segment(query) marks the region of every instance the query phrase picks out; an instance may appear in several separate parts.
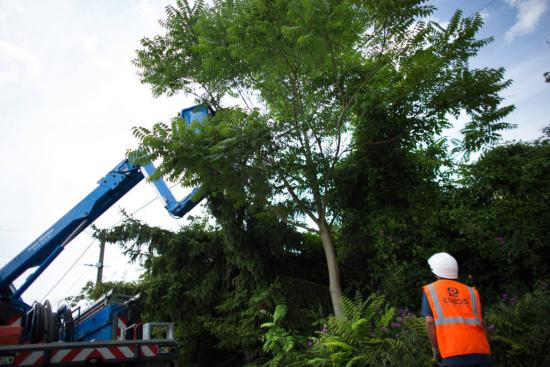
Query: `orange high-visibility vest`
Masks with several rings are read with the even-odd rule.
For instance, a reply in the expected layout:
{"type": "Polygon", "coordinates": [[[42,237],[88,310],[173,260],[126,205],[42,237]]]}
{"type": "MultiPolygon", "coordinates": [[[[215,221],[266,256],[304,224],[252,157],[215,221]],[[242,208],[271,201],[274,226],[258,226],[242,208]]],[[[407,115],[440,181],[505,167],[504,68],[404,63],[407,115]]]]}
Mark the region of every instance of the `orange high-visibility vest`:
{"type": "Polygon", "coordinates": [[[423,287],[433,314],[438,347],[442,358],[447,358],[460,355],[471,354],[483,354],[490,355],[490,347],[482,323],[481,306],[477,290],[454,280],[442,279],[423,287]]]}

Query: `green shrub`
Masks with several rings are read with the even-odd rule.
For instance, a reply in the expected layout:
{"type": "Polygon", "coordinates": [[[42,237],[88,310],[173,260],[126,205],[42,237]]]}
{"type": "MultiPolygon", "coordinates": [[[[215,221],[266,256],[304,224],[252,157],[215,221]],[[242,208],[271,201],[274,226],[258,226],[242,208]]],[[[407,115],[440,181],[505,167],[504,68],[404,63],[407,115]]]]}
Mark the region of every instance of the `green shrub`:
{"type": "Polygon", "coordinates": [[[283,328],[280,324],[285,315],[286,309],[284,305],[278,305],[271,317],[272,321],[261,325],[267,330],[262,339],[264,343],[264,351],[272,355],[264,366],[331,366],[335,367],[370,366],[431,366],[431,352],[426,334],[423,320],[414,316],[406,310],[397,310],[387,304],[383,296],[372,295],[364,301],[359,296],[352,300],[344,298],[344,317],[339,318],[331,317],[321,322],[322,328],[314,337],[305,338],[283,328]]]}
{"type": "Polygon", "coordinates": [[[345,318],[338,318],[332,317],[327,320],[326,328],[318,333],[318,337],[314,338],[313,348],[310,350],[313,357],[309,359],[308,364],[314,366],[425,366],[431,364],[431,356],[423,320],[419,319],[405,311],[396,312],[395,308],[388,305],[383,296],[372,295],[364,301],[359,296],[353,301],[344,299],[345,318]]]}
{"type": "Polygon", "coordinates": [[[262,324],[261,327],[266,332],[261,338],[263,345],[262,350],[272,356],[263,366],[269,367],[286,366],[304,366],[306,358],[304,341],[305,337],[300,336],[294,331],[284,328],[281,324],[282,320],[287,316],[287,307],[285,303],[283,302],[277,304],[273,313],[264,310],[264,314],[270,317],[270,321],[262,324]]]}
{"type": "Polygon", "coordinates": [[[503,294],[501,302],[489,309],[486,318],[490,334],[491,346],[498,365],[503,366],[550,366],[550,291],[540,289],[524,295],[518,301],[503,294]]]}

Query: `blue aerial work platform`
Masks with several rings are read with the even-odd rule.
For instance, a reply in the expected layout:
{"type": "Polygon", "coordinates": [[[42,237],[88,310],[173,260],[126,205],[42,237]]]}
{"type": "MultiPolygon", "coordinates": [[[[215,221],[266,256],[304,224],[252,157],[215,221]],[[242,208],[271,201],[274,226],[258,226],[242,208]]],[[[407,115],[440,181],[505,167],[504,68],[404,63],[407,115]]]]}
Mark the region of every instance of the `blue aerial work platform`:
{"type": "MultiPolygon", "coordinates": [[[[144,176],[142,169],[150,176],[154,173],[155,168],[152,163],[141,166],[128,160],[124,159],[98,181],[97,187],[8,263],[0,269],[0,362],[11,361],[16,365],[20,362],[24,365],[54,365],[56,352],[61,362],[67,364],[67,356],[77,353],[59,346],[52,347],[49,342],[63,341],[89,352],[90,358],[101,358],[103,362],[120,363],[125,361],[124,354],[131,350],[127,360],[136,361],[142,356],[157,355],[163,351],[172,351],[170,343],[165,342],[153,344],[137,340],[133,348],[131,341],[126,340],[123,345],[117,345],[113,339],[125,339],[125,333],[130,325],[126,324],[130,310],[137,304],[135,298],[124,301],[114,301],[110,294],[73,320],[72,311],[66,309],[53,313],[48,301],[43,305],[35,303],[31,307],[23,301],[21,296],[63,250],[65,246],[142,180],[144,176]],[[13,284],[21,275],[32,268],[36,268],[28,278],[17,288],[13,284]],[[22,342],[21,333],[27,344],[23,347],[5,347],[1,344],[13,344],[14,340],[22,342]],[[36,364],[25,364],[27,359],[36,357],[36,364]],[[91,347],[87,349],[86,343],[93,343],[96,350],[91,347]],[[104,345],[96,344],[101,340],[109,342],[104,345]],[[112,352],[117,355],[111,359],[112,352]],[[33,343],[38,343],[33,350],[33,343]]],[[[166,184],[161,178],[153,182],[169,213],[176,217],[182,217],[191,210],[200,202],[196,188],[182,200],[177,201],[166,184]]],[[[200,105],[181,110],[180,117],[189,124],[193,121],[200,121],[213,112],[206,106],[200,105]]],[[[139,333],[137,328],[140,324],[134,320],[133,338],[137,338],[139,333]]]]}

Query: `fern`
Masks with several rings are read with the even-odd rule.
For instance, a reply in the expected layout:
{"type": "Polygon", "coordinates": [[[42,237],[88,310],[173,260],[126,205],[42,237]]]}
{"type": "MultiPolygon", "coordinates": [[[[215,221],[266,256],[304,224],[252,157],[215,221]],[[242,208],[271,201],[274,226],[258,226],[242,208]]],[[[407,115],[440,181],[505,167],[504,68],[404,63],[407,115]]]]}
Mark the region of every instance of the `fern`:
{"type": "Polygon", "coordinates": [[[310,357],[309,364],[319,366],[325,365],[336,366],[397,366],[422,364],[429,361],[429,350],[423,323],[414,316],[397,316],[394,307],[387,305],[383,296],[374,294],[364,300],[358,295],[354,299],[344,298],[343,303],[345,318],[330,317],[326,322],[327,332],[319,332],[310,357]],[[391,325],[397,326],[392,330],[391,325]]]}
{"type": "Polygon", "coordinates": [[[340,349],[348,351],[353,349],[353,347],[337,338],[331,338],[329,339],[324,341],[324,346],[331,350],[335,351],[340,349]]]}
{"type": "Polygon", "coordinates": [[[550,312],[550,293],[545,290],[536,290],[535,292],[524,294],[516,305],[512,302],[502,302],[489,310],[486,319],[489,325],[491,345],[497,358],[502,360],[503,365],[519,365],[528,360],[530,366],[546,366],[550,364],[548,353],[550,349],[550,322],[547,316],[550,312]]]}

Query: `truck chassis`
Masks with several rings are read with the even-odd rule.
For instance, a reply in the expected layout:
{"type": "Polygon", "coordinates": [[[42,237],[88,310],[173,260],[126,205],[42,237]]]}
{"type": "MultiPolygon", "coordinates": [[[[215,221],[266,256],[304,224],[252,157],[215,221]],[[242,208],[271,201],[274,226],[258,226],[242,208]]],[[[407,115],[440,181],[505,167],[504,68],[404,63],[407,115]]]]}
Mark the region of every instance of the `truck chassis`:
{"type": "Polygon", "coordinates": [[[172,339],[153,339],[149,340],[119,340],[76,342],[31,344],[24,345],[0,346],[0,366],[70,366],[115,364],[121,366],[172,366],[175,359],[176,341],[172,339]]]}

